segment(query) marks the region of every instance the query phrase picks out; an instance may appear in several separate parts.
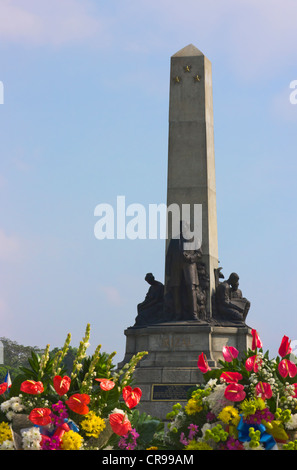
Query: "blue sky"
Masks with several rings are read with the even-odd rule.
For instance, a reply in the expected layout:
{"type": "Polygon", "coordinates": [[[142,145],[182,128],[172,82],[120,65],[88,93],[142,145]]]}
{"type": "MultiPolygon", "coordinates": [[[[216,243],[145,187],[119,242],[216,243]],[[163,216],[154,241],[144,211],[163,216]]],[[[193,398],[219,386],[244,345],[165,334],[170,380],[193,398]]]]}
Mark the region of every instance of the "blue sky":
{"type": "Polygon", "coordinates": [[[128,204],[166,203],[169,85],[170,56],[191,42],[212,61],[213,79],[219,256],[225,275],[235,270],[240,276],[240,286],[252,305],[247,322],[258,330],[266,349],[275,354],[284,333],[297,343],[296,286],[296,215],[297,185],[296,140],[297,106],[290,103],[290,83],[297,78],[297,32],[295,24],[297,5],[295,1],[256,0],[208,0],[108,1],[82,0],[0,0],[0,78],[4,86],[4,104],[0,105],[1,138],[0,143],[0,334],[24,345],[60,347],[68,332],[72,332],[72,345],[76,347],[84,333],[86,324],[91,323],[91,351],[99,342],[105,352],[117,351],[117,360],[122,361],[125,348],[124,329],[134,324],[137,304],[143,300],[148,287],[144,280],[146,272],[153,272],[158,280],[164,279],[165,240],[97,240],[94,235],[94,209],[98,203],[116,204],[117,196],[124,195],[128,204]]]}

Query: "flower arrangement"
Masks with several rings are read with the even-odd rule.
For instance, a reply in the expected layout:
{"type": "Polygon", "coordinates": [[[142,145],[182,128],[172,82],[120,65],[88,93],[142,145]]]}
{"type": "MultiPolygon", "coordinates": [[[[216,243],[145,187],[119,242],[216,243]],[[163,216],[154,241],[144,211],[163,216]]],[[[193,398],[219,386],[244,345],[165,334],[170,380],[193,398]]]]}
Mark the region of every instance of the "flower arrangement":
{"type": "Polygon", "coordinates": [[[167,416],[168,428],[165,433],[163,422],[137,410],[142,394],[142,390],[133,384],[132,377],[136,366],[147,352],[138,353],[119,371],[115,371],[112,362],[115,353],[108,355],[101,352],[101,346],[97,347],[93,356],[87,358],[86,351],[89,343],[90,329],[88,324],[85,335],[78,348],[71,373],[65,374],[62,363],[70,343],[71,335],[67,336],[64,347],[51,357],[48,345],[41,357],[33,352],[29,368],[22,368],[22,374],[14,379],[10,389],[6,383],[0,384],[0,450],[99,450],[103,449],[132,450],[154,449],[163,450],[268,450],[272,449],[297,450],[297,370],[296,359],[292,353],[291,342],[287,336],[283,336],[276,359],[270,359],[268,352],[264,353],[261,339],[256,330],[252,329],[252,347],[240,358],[238,349],[227,345],[222,350],[223,358],[216,369],[211,369],[204,353],[199,354],[197,365],[204,378],[204,384],[193,387],[184,406],[177,402],[167,416]]]}
{"type": "Polygon", "coordinates": [[[71,334],[67,336],[63,348],[50,358],[49,344],[41,357],[33,352],[30,361],[30,368],[22,368],[22,374],[14,379],[9,389],[6,383],[0,384],[0,449],[45,450],[77,450],[105,448],[110,442],[113,447],[121,449],[135,448],[139,435],[135,427],[144,422],[154,423],[153,429],[157,429],[160,423],[143,414],[141,423],[140,415],[135,413],[134,409],[140,401],[142,393],[140,389],[131,385],[132,376],[137,364],[147,353],[143,352],[137,354],[119,371],[114,371],[112,361],[115,353],[108,355],[101,352],[101,345],[97,347],[93,356],[87,358],[86,351],[89,345],[90,325],[87,325],[85,335],[78,348],[71,373],[66,376],[62,363],[70,344],[71,334]]]}
{"type": "Polygon", "coordinates": [[[169,421],[168,430],[165,436],[165,444],[167,448],[189,450],[268,450],[272,449],[293,450],[297,449],[297,369],[295,357],[292,353],[291,342],[287,336],[283,336],[276,359],[269,359],[269,354],[263,352],[262,342],[257,331],[252,329],[252,348],[246,351],[243,358],[239,359],[239,352],[235,347],[225,346],[222,351],[224,360],[220,360],[220,367],[212,370],[208,364],[207,358],[203,353],[199,355],[197,364],[204,377],[204,384],[193,389],[185,406],[178,403],[174,405],[172,411],[166,416],[169,421]]]}

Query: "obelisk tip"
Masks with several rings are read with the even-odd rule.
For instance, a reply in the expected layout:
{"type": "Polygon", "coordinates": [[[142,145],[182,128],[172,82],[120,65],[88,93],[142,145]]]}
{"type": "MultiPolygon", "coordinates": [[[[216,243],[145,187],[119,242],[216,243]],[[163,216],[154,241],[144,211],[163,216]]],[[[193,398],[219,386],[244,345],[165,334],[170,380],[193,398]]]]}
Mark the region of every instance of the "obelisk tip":
{"type": "Polygon", "coordinates": [[[192,44],[190,44],[188,45],[177,52],[171,57],[185,57],[202,56],[204,55],[199,49],[192,44]]]}

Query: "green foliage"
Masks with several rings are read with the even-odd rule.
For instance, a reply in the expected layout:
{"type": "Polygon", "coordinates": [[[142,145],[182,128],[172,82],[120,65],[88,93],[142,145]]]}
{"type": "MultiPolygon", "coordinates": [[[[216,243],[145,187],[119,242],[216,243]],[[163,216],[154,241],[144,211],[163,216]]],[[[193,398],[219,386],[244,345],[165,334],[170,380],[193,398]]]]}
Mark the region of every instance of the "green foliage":
{"type": "Polygon", "coordinates": [[[158,419],[146,414],[145,412],[140,413],[137,409],[132,411],[129,417],[133,429],[134,427],[139,435],[139,437],[137,440],[137,450],[145,449],[149,446],[158,446],[159,449],[161,444],[164,433],[164,423],[158,419]]]}
{"type": "Polygon", "coordinates": [[[29,367],[29,358],[31,357],[31,353],[42,354],[43,351],[38,347],[25,346],[21,345],[16,342],[2,336],[0,339],[3,344],[4,350],[4,364],[0,366],[0,383],[2,383],[8,371],[9,372],[12,380],[18,375],[20,374],[20,367],[29,367]]]}

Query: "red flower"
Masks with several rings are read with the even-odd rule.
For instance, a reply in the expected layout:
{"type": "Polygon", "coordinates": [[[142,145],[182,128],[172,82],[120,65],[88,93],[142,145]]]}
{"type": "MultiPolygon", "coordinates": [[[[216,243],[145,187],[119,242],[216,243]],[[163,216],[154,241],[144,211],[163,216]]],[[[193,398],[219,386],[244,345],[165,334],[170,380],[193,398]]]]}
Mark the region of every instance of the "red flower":
{"type": "Polygon", "coordinates": [[[245,363],[245,367],[248,372],[252,371],[256,373],[259,369],[259,365],[261,365],[262,361],[262,359],[259,359],[257,355],[255,355],[248,358],[247,359],[245,363]]]}
{"type": "Polygon", "coordinates": [[[51,409],[47,408],[34,408],[29,415],[29,419],[32,423],[36,425],[45,426],[51,423],[51,409]]]}
{"type": "Polygon", "coordinates": [[[141,389],[136,387],[133,390],[131,386],[127,386],[123,388],[122,392],[123,398],[126,404],[130,409],[136,406],[139,402],[141,398],[142,394],[142,393],[141,389]]]}
{"type": "Polygon", "coordinates": [[[41,393],[45,390],[44,389],[42,382],[39,381],[37,382],[33,380],[27,380],[23,382],[22,383],[20,389],[24,393],[36,395],[41,393]]]}
{"type": "Polygon", "coordinates": [[[256,330],[254,329],[251,330],[251,331],[253,339],[252,342],[252,350],[255,350],[257,348],[262,348],[262,343],[258,334],[256,330]]]}
{"type": "Polygon", "coordinates": [[[232,362],[233,360],[234,359],[238,357],[239,351],[235,348],[231,346],[224,346],[222,351],[224,359],[227,362],[232,362]]]}
{"type": "Polygon", "coordinates": [[[109,416],[109,422],[112,429],[114,433],[121,436],[127,434],[132,428],[131,424],[129,420],[125,414],[121,413],[114,413],[109,416]]]}
{"type": "Polygon", "coordinates": [[[278,368],[278,370],[281,376],[284,378],[288,376],[292,378],[297,374],[297,369],[296,365],[292,362],[286,359],[284,359],[279,363],[278,368]]]}
{"type": "Polygon", "coordinates": [[[108,391],[114,388],[115,384],[113,381],[105,378],[96,378],[95,380],[99,382],[100,382],[100,388],[105,391],[108,391]]]}
{"type": "Polygon", "coordinates": [[[203,373],[205,373],[211,370],[211,369],[208,364],[206,356],[205,357],[204,353],[201,353],[198,358],[197,367],[198,365],[199,370],[203,373]]]}
{"type": "Polygon", "coordinates": [[[292,352],[292,350],[291,345],[290,347],[291,342],[287,336],[283,336],[281,344],[278,351],[280,356],[283,357],[284,357],[292,352]]]}
{"type": "Polygon", "coordinates": [[[53,435],[54,436],[58,439],[61,440],[64,434],[70,430],[70,428],[67,423],[64,423],[56,429],[53,435]]]}
{"type": "Polygon", "coordinates": [[[259,382],[256,386],[255,388],[257,396],[258,396],[263,399],[268,399],[272,397],[272,390],[270,384],[263,382],[259,382]]]}
{"type": "Polygon", "coordinates": [[[244,390],[244,386],[240,384],[236,383],[232,383],[226,387],[224,394],[227,399],[233,402],[236,402],[241,401],[245,398],[246,394],[244,390]]]}
{"type": "Polygon", "coordinates": [[[223,372],[219,378],[228,383],[236,383],[243,378],[241,374],[237,372],[223,372]]]}
{"type": "Polygon", "coordinates": [[[79,393],[72,395],[67,401],[66,399],[66,403],[71,410],[78,414],[84,415],[88,413],[89,411],[88,405],[90,401],[90,399],[89,395],[85,394],[80,394],[79,393]]]}
{"type": "Polygon", "coordinates": [[[61,396],[65,394],[69,391],[71,382],[71,380],[68,376],[64,376],[63,378],[60,376],[55,376],[53,379],[53,383],[55,390],[57,393],[57,394],[61,396]]]}
{"type": "Polygon", "coordinates": [[[0,395],[4,393],[5,393],[6,389],[7,391],[8,386],[7,382],[3,382],[5,383],[0,384],[0,395]]]}

